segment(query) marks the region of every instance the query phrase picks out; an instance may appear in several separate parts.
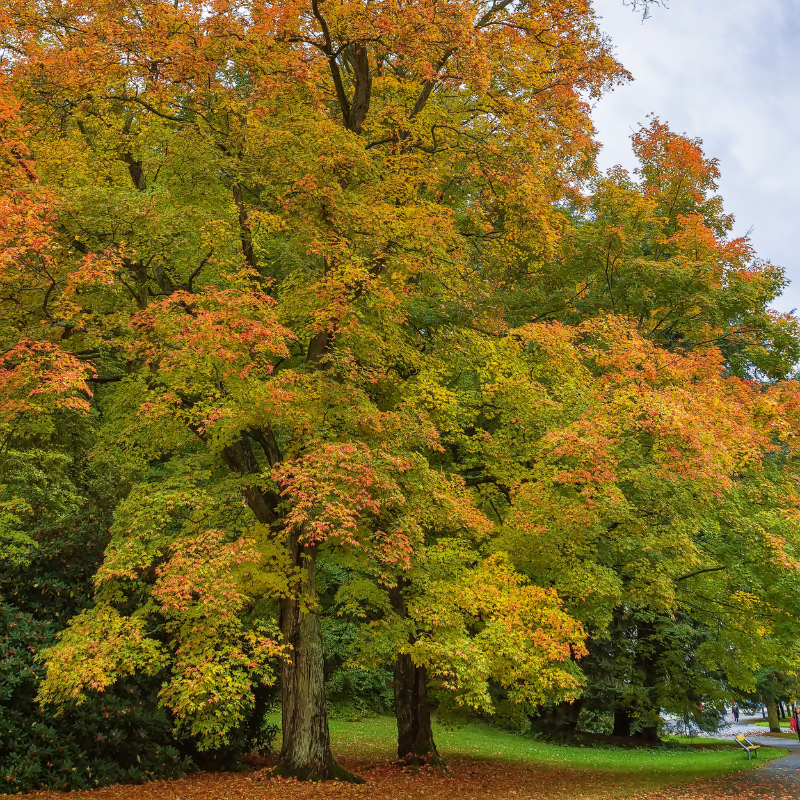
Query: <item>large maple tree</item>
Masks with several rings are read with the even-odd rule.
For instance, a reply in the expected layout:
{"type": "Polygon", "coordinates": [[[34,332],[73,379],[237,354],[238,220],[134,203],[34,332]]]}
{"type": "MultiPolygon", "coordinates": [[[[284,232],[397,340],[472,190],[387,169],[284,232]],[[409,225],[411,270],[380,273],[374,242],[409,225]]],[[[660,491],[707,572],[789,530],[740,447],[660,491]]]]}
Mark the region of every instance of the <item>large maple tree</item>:
{"type": "Polygon", "coordinates": [[[329,2],[10,2],[3,8],[1,286],[4,422],[44,438],[61,412],[87,413],[97,428],[96,458],[112,455],[123,485],[92,609],[78,616],[50,656],[43,697],[59,699],[102,688],[133,669],[167,674],[161,699],[207,747],[224,740],[280,663],[284,739],[277,773],[304,778],[347,778],[330,754],[316,573],[326,560],[349,570],[337,608],[370,621],[365,657],[395,658],[400,757],[435,754],[426,702],[428,679],[456,702],[491,711],[493,681],[519,708],[577,696],[585,630],[610,631],[622,609],[636,611],[637,637],[657,643],[703,594],[705,621],[734,623],[726,597],[733,593],[760,612],[709,654],[737,653],[760,640],[778,650],[788,610],[773,587],[794,584],[796,386],[748,380],[784,377],[797,350],[795,323],[766,310],[781,285],[781,272],[755,262],[748,241],[726,239],[731,226],[715,193],[716,168],[698,146],[655,121],[636,136],[641,181],[619,171],[597,178],[588,102],[625,77],[585,0],[345,3],[329,2]],[[758,549],[757,567],[739,555],[758,549]]]}
{"type": "MultiPolygon", "coordinates": [[[[270,680],[268,660],[282,650],[283,744],[278,772],[303,778],[346,777],[330,756],[315,585],[318,552],[356,550],[395,567],[411,560],[429,531],[476,531],[487,524],[458,479],[430,466],[441,446],[439,432],[404,384],[420,370],[433,331],[504,326],[491,294],[518,252],[553,254],[565,224],[559,207],[591,172],[594,148],[587,101],[626,76],[596,26],[589,2],[316,3],[138,2],[10,3],[3,8],[4,96],[19,131],[5,160],[20,176],[4,193],[4,319],[7,419],[30,419],[32,397],[83,407],[101,415],[102,447],[118,452],[131,484],[117,513],[93,609],[77,619],[51,655],[45,697],[64,697],[106,685],[123,671],[171,669],[162,699],[200,739],[211,745],[240,719],[255,680],[270,680]],[[280,640],[244,612],[267,595],[280,598],[280,640]]],[[[557,639],[539,658],[564,658],[577,634],[554,607],[543,623],[557,639]]],[[[502,603],[481,610],[465,598],[470,613],[494,615],[502,603]]]]}

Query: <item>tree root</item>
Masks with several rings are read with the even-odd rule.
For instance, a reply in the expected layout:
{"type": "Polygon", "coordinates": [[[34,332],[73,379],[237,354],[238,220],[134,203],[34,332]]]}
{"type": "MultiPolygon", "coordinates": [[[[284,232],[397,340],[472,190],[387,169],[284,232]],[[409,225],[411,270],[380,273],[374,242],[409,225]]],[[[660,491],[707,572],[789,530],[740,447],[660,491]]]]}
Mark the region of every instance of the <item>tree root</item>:
{"type": "Polygon", "coordinates": [[[331,759],[325,767],[321,769],[314,767],[305,767],[297,768],[283,761],[279,762],[270,772],[272,777],[293,778],[299,781],[319,782],[328,781],[336,781],[355,784],[365,784],[365,779],[350,772],[338,764],[335,760],[331,759]]]}

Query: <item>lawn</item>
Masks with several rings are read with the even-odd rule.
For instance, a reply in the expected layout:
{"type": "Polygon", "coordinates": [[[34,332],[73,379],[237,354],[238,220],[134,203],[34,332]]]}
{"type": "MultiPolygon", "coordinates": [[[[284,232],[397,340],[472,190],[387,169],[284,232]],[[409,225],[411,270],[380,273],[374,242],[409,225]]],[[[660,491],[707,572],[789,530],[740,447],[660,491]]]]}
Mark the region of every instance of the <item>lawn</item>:
{"type": "MultiPolygon", "coordinates": [[[[782,727],[790,728],[789,727],[791,723],[791,718],[782,718],[779,722],[782,727]]],[[[769,727],[769,721],[758,721],[754,723],[751,723],[756,726],[761,727],[769,727]]]]}
{"type": "MultiPolygon", "coordinates": [[[[748,766],[745,752],[731,741],[704,739],[702,745],[719,744],[718,749],[696,749],[693,744],[701,740],[682,740],[677,737],[670,740],[670,747],[654,749],[589,746],[577,747],[554,745],[511,733],[486,725],[471,724],[454,730],[440,729],[435,731],[436,742],[445,757],[460,757],[495,760],[533,765],[541,769],[595,771],[640,779],[645,784],[658,785],[700,777],[716,777],[748,766]]],[[[394,718],[380,717],[357,723],[332,721],[331,732],[335,749],[349,757],[391,759],[396,731],[394,718]]],[[[776,757],[770,752],[767,757],[776,757]]]]}
{"type": "MultiPolygon", "coordinates": [[[[742,751],[722,740],[715,749],[698,749],[689,742],[671,741],[667,747],[652,749],[557,746],[475,723],[458,729],[436,729],[438,745],[450,768],[450,772],[434,771],[413,775],[392,765],[395,730],[393,718],[374,718],[358,722],[331,721],[334,752],[344,765],[366,778],[366,785],[325,784],[315,785],[269,779],[268,768],[254,769],[246,773],[198,774],[182,780],[126,787],[113,787],[68,795],[71,800],[83,798],[94,800],[292,800],[356,798],[367,800],[495,800],[506,798],[517,800],[601,800],[650,797],[677,800],[692,798],[728,798],[729,793],[717,794],[715,779],[757,766],[755,760],[749,764],[742,751]],[[697,779],[711,780],[685,791],[679,787],[697,779]]],[[[763,750],[760,763],[782,754],[784,750],[763,750]]],[[[34,795],[43,800],[65,800],[64,794],[46,793],[34,795]]]]}

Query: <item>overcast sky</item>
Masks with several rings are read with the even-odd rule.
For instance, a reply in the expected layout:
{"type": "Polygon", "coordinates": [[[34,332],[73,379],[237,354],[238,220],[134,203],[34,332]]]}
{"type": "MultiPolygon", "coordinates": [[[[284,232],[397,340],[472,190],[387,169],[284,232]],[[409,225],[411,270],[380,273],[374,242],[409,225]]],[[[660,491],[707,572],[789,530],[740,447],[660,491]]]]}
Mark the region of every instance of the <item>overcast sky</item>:
{"type": "Polygon", "coordinates": [[[720,189],[727,211],[736,215],[736,235],[753,228],[752,239],[760,256],[784,267],[792,284],[774,305],[782,311],[800,309],[800,252],[797,215],[800,208],[800,0],[668,0],[668,8],[655,8],[645,22],[620,0],[593,0],[603,29],[614,41],[619,59],[634,76],[634,82],[619,88],[598,103],[594,114],[603,148],[600,157],[601,168],[622,164],[631,169],[636,165],[630,150],[629,133],[653,111],[676,131],[704,139],[705,154],[719,158],[722,174],[720,189]]]}

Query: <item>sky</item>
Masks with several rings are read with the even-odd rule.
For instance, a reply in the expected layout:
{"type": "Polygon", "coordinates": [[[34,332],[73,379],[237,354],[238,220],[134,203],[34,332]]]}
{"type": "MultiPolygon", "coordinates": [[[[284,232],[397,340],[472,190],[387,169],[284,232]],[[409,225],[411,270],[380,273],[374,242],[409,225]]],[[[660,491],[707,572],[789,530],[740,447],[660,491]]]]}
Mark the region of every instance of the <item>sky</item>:
{"type": "Polygon", "coordinates": [[[631,169],[637,164],[631,153],[629,135],[654,112],[675,131],[703,139],[706,155],[720,159],[720,190],[727,211],[736,217],[735,236],[752,229],[751,237],[759,256],[785,268],[792,283],[773,305],[781,311],[800,310],[800,137],[800,0],[667,0],[668,8],[655,7],[646,21],[620,0],[593,0],[601,29],[612,38],[618,58],[635,79],[598,101],[593,114],[603,148],[599,160],[602,169],[619,164],[631,169]]]}

